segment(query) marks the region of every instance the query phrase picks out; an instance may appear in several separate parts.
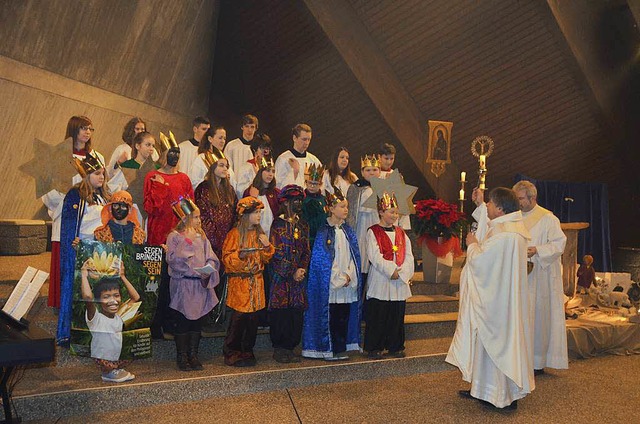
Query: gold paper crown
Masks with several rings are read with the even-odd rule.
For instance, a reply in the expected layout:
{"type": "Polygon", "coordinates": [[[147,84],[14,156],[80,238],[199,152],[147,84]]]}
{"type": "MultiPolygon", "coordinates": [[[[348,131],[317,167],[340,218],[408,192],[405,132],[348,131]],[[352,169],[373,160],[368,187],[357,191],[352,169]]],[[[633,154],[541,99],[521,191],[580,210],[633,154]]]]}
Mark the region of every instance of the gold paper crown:
{"type": "Polygon", "coordinates": [[[174,213],[178,218],[178,219],[182,221],[190,215],[197,207],[191,199],[187,197],[180,197],[178,201],[172,203],[172,209],[174,213]]]}
{"type": "Polygon", "coordinates": [[[218,150],[217,153],[213,153],[208,151],[204,153],[203,160],[208,169],[209,168],[210,168],[217,162],[221,159],[226,159],[226,158],[222,152],[218,150]]]}
{"type": "Polygon", "coordinates": [[[161,156],[165,151],[167,151],[173,147],[178,147],[178,144],[173,133],[169,130],[169,138],[164,133],[160,132],[159,140],[156,140],[156,149],[161,156]]]}
{"type": "Polygon", "coordinates": [[[316,164],[311,164],[310,166],[307,162],[305,169],[305,179],[308,180],[318,182],[322,181],[323,173],[324,173],[324,169],[323,165],[316,166],[316,164]]]}
{"type": "Polygon", "coordinates": [[[347,199],[339,188],[333,185],[334,193],[331,193],[326,190],[325,189],[326,207],[326,211],[328,214],[330,208],[343,201],[347,199]]]}
{"type": "Polygon", "coordinates": [[[397,199],[394,193],[390,195],[385,191],[381,197],[377,197],[377,206],[379,211],[385,211],[392,208],[398,208],[398,204],[397,199]]]}
{"type": "Polygon", "coordinates": [[[265,157],[263,156],[260,161],[258,165],[259,165],[259,169],[262,170],[268,168],[274,168],[275,166],[273,159],[271,156],[265,157]]]}
{"type": "Polygon", "coordinates": [[[361,158],[361,169],[362,169],[366,167],[380,167],[380,156],[375,154],[371,154],[373,155],[365,155],[365,156],[361,158]]]}
{"type": "Polygon", "coordinates": [[[78,172],[83,178],[92,173],[96,171],[105,167],[101,160],[96,156],[90,153],[88,153],[84,159],[80,159],[75,157],[72,159],[72,163],[78,172]]]}

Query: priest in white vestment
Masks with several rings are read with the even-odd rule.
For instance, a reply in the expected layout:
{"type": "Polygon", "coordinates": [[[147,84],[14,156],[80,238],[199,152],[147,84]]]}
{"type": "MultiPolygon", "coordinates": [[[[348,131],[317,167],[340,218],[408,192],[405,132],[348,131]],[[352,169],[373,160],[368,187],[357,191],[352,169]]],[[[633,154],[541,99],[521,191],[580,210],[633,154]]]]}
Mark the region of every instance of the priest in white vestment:
{"type": "Polygon", "coordinates": [[[297,124],[292,130],[293,148],[286,151],[279,155],[275,163],[276,179],[276,186],[280,189],[287,185],[293,184],[301,187],[305,187],[305,182],[304,173],[307,165],[315,164],[317,168],[321,164],[320,160],[314,155],[307,151],[312,137],[312,130],[310,126],[306,124],[297,124]]]}
{"type": "Polygon", "coordinates": [[[529,314],[529,295],[526,266],[529,234],[524,226],[515,193],[508,188],[500,187],[489,192],[489,202],[485,205],[482,190],[474,189],[473,199],[479,207],[472,214],[479,224],[477,236],[470,232],[467,237],[467,259],[461,275],[459,316],[454,337],[445,361],[459,368],[464,380],[471,383],[471,390],[459,392],[462,397],[474,398],[489,403],[498,408],[517,408],[517,400],[523,398],[534,389],[533,360],[529,314]]]}
{"type": "Polygon", "coordinates": [[[533,264],[533,269],[528,276],[534,323],[534,375],[543,374],[545,367],[560,369],[568,369],[568,354],[564,304],[565,298],[563,288],[561,259],[566,243],[566,237],[561,228],[559,219],[550,211],[537,205],[537,189],[533,183],[526,181],[520,181],[512,188],[516,193],[523,216],[523,221],[531,236],[528,249],[528,258],[533,264]]]}

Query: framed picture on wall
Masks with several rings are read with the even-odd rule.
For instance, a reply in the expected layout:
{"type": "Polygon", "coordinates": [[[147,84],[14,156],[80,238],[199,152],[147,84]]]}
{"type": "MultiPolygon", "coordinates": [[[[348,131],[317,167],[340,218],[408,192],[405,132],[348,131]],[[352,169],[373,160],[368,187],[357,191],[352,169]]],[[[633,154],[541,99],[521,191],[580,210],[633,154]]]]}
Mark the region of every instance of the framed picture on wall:
{"type": "Polygon", "coordinates": [[[428,120],[429,131],[429,135],[427,155],[426,163],[436,163],[451,164],[451,159],[450,151],[451,143],[451,133],[453,122],[428,120]]]}

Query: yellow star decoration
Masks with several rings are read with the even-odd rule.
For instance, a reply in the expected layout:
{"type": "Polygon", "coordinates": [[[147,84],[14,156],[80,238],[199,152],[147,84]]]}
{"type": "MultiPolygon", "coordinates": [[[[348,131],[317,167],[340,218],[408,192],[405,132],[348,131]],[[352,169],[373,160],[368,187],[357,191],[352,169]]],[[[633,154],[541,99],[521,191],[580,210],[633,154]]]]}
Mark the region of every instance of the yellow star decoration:
{"type": "Polygon", "coordinates": [[[52,145],[38,139],[34,139],[33,144],[34,156],[28,161],[19,166],[20,170],[34,178],[36,187],[36,198],[40,198],[52,190],[57,190],[64,194],[72,187],[72,178],[77,172],[71,163],[72,157],[72,142],[70,137],[62,142],[56,145],[52,145]]]}
{"type": "Polygon", "coordinates": [[[417,187],[405,184],[404,179],[397,169],[387,175],[386,179],[378,178],[371,178],[371,186],[374,194],[366,200],[363,206],[373,209],[377,209],[377,196],[381,197],[384,192],[394,193],[398,202],[398,210],[401,215],[407,215],[415,213],[415,208],[413,204],[413,197],[417,191],[417,187]]]}
{"type": "Polygon", "coordinates": [[[397,252],[398,251],[398,247],[397,245],[393,245],[392,248],[393,252],[397,252]]]}

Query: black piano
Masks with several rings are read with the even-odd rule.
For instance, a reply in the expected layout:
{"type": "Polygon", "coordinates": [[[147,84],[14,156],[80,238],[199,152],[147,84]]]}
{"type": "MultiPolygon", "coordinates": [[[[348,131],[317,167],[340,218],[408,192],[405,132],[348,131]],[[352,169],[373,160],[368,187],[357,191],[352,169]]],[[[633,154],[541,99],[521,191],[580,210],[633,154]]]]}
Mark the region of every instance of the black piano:
{"type": "Polygon", "coordinates": [[[17,321],[0,310],[0,385],[5,419],[4,423],[20,422],[19,418],[13,417],[11,407],[11,393],[9,393],[7,385],[10,377],[16,367],[32,364],[45,363],[53,361],[55,354],[55,341],[52,336],[35,325],[29,326],[23,321],[17,321]]]}

